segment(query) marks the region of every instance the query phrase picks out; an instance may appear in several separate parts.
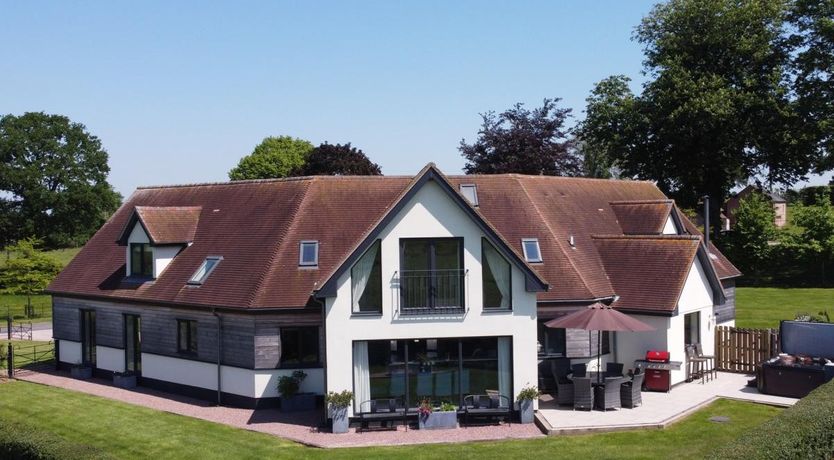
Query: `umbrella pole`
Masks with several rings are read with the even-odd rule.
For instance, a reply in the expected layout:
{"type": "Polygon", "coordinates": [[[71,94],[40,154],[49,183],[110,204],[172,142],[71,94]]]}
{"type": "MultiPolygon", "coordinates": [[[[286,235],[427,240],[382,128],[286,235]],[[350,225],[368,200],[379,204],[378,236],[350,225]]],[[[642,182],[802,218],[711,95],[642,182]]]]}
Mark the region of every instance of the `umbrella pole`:
{"type": "Polygon", "coordinates": [[[601,383],[601,332],[603,331],[597,331],[598,335],[598,367],[597,371],[598,379],[598,383],[601,383]]]}

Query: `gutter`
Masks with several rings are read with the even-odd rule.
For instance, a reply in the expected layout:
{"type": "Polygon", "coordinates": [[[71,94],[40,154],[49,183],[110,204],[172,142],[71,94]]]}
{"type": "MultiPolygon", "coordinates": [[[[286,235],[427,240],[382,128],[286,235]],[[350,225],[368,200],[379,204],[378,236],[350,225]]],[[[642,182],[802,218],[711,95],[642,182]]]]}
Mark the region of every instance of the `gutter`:
{"type": "Polygon", "coordinates": [[[216,311],[216,309],[212,308],[212,315],[217,318],[217,359],[216,363],[217,369],[216,373],[217,381],[217,405],[222,406],[222,400],[221,393],[222,395],[221,382],[221,375],[222,337],[222,318],[216,311]]]}

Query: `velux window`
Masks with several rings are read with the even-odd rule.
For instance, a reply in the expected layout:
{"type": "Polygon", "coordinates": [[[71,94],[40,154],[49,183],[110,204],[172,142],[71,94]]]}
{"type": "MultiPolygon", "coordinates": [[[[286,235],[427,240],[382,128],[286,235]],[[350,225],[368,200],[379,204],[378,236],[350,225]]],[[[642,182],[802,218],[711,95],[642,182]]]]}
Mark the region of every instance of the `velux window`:
{"type": "Polygon", "coordinates": [[[460,190],[461,194],[474,206],[478,206],[478,201],[477,188],[475,184],[460,184],[460,190]]]}
{"type": "Polygon", "coordinates": [[[177,319],[177,346],[178,352],[186,354],[197,354],[197,339],[198,333],[196,320],[189,320],[177,319]]]}
{"type": "Polygon", "coordinates": [[[131,276],[150,278],[153,278],[153,254],[149,243],[131,243],[130,247],[131,261],[131,276]]]}
{"type": "Polygon", "coordinates": [[[483,305],[484,309],[507,309],[511,308],[511,266],[489,241],[482,239],[482,273],[483,295],[483,305]]]}
{"type": "Polygon", "coordinates": [[[534,238],[530,238],[526,239],[522,239],[522,246],[525,259],[528,262],[542,262],[542,258],[539,244],[538,239],[534,238]]]}
{"type": "Polygon", "coordinates": [[[351,269],[352,298],[353,312],[360,313],[380,313],[382,310],[382,288],[381,255],[380,241],[376,240],[351,269]]]}
{"type": "Polygon", "coordinates": [[[318,264],[318,253],[319,245],[318,241],[300,241],[299,266],[316,267],[318,264]]]}
{"type": "Polygon", "coordinates": [[[208,277],[211,273],[216,267],[223,258],[218,256],[209,256],[205,260],[198,269],[192,276],[188,282],[188,284],[199,285],[203,284],[208,277]]]}

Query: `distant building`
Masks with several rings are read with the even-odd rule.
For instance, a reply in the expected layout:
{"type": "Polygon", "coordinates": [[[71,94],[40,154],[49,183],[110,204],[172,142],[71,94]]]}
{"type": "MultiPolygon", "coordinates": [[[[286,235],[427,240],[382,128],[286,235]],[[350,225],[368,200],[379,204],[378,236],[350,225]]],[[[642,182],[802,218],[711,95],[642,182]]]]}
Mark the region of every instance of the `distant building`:
{"type": "Polygon", "coordinates": [[[735,211],[739,206],[740,202],[752,193],[757,192],[761,194],[772,202],[774,213],[774,223],[777,228],[785,227],[787,220],[787,202],[785,198],[773,192],[761,189],[753,185],[749,185],[726,201],[724,207],[725,213],[729,221],[729,227],[732,228],[736,225],[735,211]]]}

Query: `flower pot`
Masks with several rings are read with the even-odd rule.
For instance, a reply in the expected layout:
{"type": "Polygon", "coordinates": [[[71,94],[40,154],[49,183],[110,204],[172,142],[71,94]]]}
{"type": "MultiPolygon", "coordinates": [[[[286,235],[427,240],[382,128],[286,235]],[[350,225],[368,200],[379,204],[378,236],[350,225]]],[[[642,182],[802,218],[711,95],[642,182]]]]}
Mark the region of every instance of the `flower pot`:
{"type": "Polygon", "coordinates": [[[77,365],[71,367],[71,377],[78,379],[88,379],[92,378],[93,370],[91,366],[83,365],[77,365]]]}
{"type": "Polygon", "coordinates": [[[315,410],[316,405],[315,394],[313,393],[298,393],[290,397],[281,396],[280,401],[280,408],[282,412],[298,412],[315,410]]]}
{"type": "Polygon", "coordinates": [[[419,425],[419,429],[452,429],[457,428],[457,411],[436,411],[428,414],[418,416],[419,425]]]}
{"type": "Polygon", "coordinates": [[[349,426],[348,407],[332,408],[331,410],[332,422],[332,433],[347,433],[349,426]]]}
{"type": "Polygon", "coordinates": [[[137,385],[137,376],[134,374],[123,374],[115,373],[113,377],[113,382],[114,386],[125,389],[134,389],[137,385]]]}
{"type": "Polygon", "coordinates": [[[534,419],[534,406],[532,400],[525,400],[519,401],[520,419],[521,423],[526,424],[533,423],[534,419]]]}

